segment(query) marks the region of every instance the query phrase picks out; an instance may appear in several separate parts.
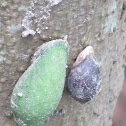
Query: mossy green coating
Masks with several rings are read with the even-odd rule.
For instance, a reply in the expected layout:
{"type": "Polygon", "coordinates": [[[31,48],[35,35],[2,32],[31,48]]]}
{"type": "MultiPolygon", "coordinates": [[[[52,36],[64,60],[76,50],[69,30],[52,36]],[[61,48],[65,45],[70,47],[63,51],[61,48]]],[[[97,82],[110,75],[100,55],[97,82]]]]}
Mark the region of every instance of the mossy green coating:
{"type": "Polygon", "coordinates": [[[53,112],[56,108],[61,98],[64,87],[65,80],[66,74],[66,67],[68,56],[68,46],[66,41],[64,40],[59,39],[59,40],[50,41],[50,42],[43,44],[35,54],[32,65],[28,68],[18,81],[13,91],[11,99],[11,107],[16,121],[19,125],[24,126],[41,126],[53,112]]]}

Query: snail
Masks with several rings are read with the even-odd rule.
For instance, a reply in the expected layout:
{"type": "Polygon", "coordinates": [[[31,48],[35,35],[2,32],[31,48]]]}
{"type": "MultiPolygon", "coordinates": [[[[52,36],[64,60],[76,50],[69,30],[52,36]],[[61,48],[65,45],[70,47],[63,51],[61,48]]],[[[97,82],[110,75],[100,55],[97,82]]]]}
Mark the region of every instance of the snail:
{"type": "Polygon", "coordinates": [[[78,56],[76,60],[71,69],[70,73],[68,77],[68,88],[73,98],[83,104],[84,104],[91,100],[96,95],[99,93],[101,85],[101,79],[100,66],[94,54],[94,50],[92,46],[87,46],[78,56]]]}
{"type": "Polygon", "coordinates": [[[41,126],[55,110],[60,101],[64,87],[66,74],[66,66],[69,52],[67,40],[58,39],[46,43],[40,46],[38,50],[35,54],[31,65],[19,79],[17,83],[14,88],[11,98],[11,109],[13,113],[15,121],[21,126],[41,126]]]}

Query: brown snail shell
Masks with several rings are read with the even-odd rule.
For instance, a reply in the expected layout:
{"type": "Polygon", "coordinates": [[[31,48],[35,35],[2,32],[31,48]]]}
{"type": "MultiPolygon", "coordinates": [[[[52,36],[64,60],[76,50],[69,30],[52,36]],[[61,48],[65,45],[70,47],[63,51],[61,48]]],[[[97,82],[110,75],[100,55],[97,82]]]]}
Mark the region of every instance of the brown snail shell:
{"type": "Polygon", "coordinates": [[[80,53],[75,62],[73,65],[73,66],[68,77],[68,88],[73,98],[83,104],[88,102],[89,101],[96,95],[99,93],[101,85],[101,78],[100,67],[98,62],[95,56],[94,55],[94,51],[92,46],[88,46],[80,53]]]}

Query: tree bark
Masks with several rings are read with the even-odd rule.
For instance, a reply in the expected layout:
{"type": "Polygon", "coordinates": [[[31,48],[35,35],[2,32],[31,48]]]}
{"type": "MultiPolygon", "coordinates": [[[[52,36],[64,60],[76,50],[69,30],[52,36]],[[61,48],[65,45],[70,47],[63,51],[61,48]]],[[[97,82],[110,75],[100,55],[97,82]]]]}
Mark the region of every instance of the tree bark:
{"type": "Polygon", "coordinates": [[[66,80],[66,84],[64,90],[63,95],[57,110],[59,114],[55,116],[50,118],[47,122],[45,122],[44,126],[112,126],[112,121],[113,111],[122,86],[124,77],[123,72],[123,65],[125,65],[126,59],[126,32],[125,27],[126,27],[125,0],[80,0],[38,0],[27,1],[23,0],[10,0],[6,1],[2,0],[0,3],[1,7],[0,8],[1,15],[0,13],[0,126],[17,126],[14,120],[10,110],[10,99],[13,88],[17,81],[23,73],[28,67],[31,63],[31,59],[34,53],[39,46],[43,43],[47,41],[59,38],[62,38],[67,35],[70,49],[67,72],[67,76],[78,54],[88,45],[94,46],[95,54],[101,65],[102,81],[102,85],[100,93],[96,97],[86,104],[81,104],[74,100],[70,95],[67,88],[67,77],[66,80]],[[66,113],[59,112],[62,108],[66,113]]]}

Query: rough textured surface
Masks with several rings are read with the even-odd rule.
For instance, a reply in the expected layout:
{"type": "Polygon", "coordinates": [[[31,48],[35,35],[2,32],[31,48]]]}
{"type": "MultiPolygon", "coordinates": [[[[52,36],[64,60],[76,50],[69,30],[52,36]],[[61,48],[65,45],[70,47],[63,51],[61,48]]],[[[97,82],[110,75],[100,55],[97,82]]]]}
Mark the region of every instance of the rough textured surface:
{"type": "MultiPolygon", "coordinates": [[[[10,0],[6,1],[2,0],[0,2],[0,67],[0,126],[17,126],[13,119],[9,106],[10,102],[10,97],[15,84],[19,78],[28,67],[31,63],[31,58],[36,50],[40,45],[46,41],[64,37],[66,35],[68,35],[68,40],[70,47],[70,52],[68,66],[68,73],[78,54],[88,45],[92,45],[94,48],[96,56],[101,63],[102,81],[102,86],[100,94],[95,97],[92,101],[85,105],[82,105],[75,101],[69,94],[67,88],[67,82],[60,104],[57,109],[65,109],[65,114],[61,116],[56,116],[51,118],[48,122],[43,125],[48,126],[103,126],[110,126],[114,107],[122,85],[123,79],[123,66],[126,61],[126,29],[125,31],[126,23],[126,16],[124,6],[126,1],[120,0],[96,0],[98,1],[90,0],[91,1],[85,0],[63,0],[58,4],[52,7],[51,8],[49,19],[47,25],[48,29],[43,29],[41,34],[37,33],[33,36],[29,35],[25,38],[21,37],[24,30],[22,26],[22,21],[26,15],[27,10],[29,10],[30,0],[10,0]],[[113,17],[117,19],[118,20],[114,20],[113,17]],[[112,21],[116,21],[116,23],[112,21]]],[[[33,13],[38,13],[42,5],[36,4],[36,10],[33,10],[33,13]]],[[[34,31],[39,27],[37,22],[36,26],[33,22],[33,26],[32,30],[34,31]]],[[[31,19],[33,20],[38,19],[42,15],[38,14],[40,15],[31,19]]]]}

